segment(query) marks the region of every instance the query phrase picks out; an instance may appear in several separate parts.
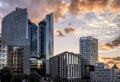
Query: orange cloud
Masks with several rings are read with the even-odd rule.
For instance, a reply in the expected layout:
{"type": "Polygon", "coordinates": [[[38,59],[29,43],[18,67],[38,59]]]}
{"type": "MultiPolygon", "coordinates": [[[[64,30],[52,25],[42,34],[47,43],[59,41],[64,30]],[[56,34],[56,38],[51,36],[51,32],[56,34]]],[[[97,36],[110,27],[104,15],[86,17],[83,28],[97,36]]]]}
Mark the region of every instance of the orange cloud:
{"type": "Polygon", "coordinates": [[[103,12],[109,3],[109,0],[71,0],[70,6],[69,7],[69,11],[74,14],[82,13],[87,12],[103,12]]]}
{"type": "Polygon", "coordinates": [[[55,35],[60,37],[64,37],[63,33],[58,29],[55,30],[55,35]]]}
{"type": "Polygon", "coordinates": [[[102,50],[113,50],[115,48],[120,47],[120,36],[119,36],[112,41],[108,43],[102,44],[99,45],[99,49],[102,50]]]}
{"type": "Polygon", "coordinates": [[[116,11],[120,10],[120,0],[112,0],[112,1],[109,7],[111,11],[116,11]]]}
{"type": "Polygon", "coordinates": [[[120,70],[120,57],[102,57],[100,58],[99,59],[100,62],[104,62],[104,63],[109,65],[111,68],[115,63],[120,70]]]}
{"type": "Polygon", "coordinates": [[[65,28],[63,29],[66,34],[73,34],[75,30],[74,28],[70,26],[70,27],[65,28]]]}
{"type": "Polygon", "coordinates": [[[68,4],[62,2],[58,2],[54,12],[55,14],[55,21],[57,22],[61,21],[61,20],[65,15],[66,13],[67,15],[68,9],[68,4]]]}
{"type": "Polygon", "coordinates": [[[94,12],[104,12],[105,9],[108,9],[112,11],[115,11],[120,9],[120,0],[112,0],[112,3],[111,0],[70,0],[70,2],[68,3],[64,3],[63,0],[51,0],[53,1],[49,0],[21,0],[23,1],[15,0],[3,0],[1,1],[0,2],[5,5],[4,6],[0,8],[0,12],[4,14],[3,15],[14,9],[16,6],[24,8],[27,8],[29,12],[30,19],[35,22],[37,23],[41,21],[45,16],[47,14],[51,12],[54,12],[55,16],[53,17],[55,17],[55,21],[57,22],[61,20],[67,13],[77,14],[81,13],[94,12]],[[10,6],[10,10],[9,8],[10,6]],[[6,11],[7,10],[9,11],[6,11]]]}

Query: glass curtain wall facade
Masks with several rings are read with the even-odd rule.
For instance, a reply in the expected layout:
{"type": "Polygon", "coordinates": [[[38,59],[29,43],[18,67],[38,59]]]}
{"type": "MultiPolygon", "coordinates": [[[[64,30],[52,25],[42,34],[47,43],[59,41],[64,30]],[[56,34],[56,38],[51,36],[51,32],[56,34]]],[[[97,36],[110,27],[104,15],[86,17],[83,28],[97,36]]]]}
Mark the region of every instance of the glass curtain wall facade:
{"type": "MultiPolygon", "coordinates": [[[[12,12],[3,18],[2,23],[2,36],[5,40],[6,41],[6,45],[11,48],[11,47],[13,48],[17,46],[17,47],[21,47],[24,48],[23,59],[23,73],[26,74],[30,74],[30,39],[29,30],[30,30],[28,26],[28,16],[27,9],[16,8],[16,10],[12,12]]],[[[11,49],[11,53],[9,50],[8,56],[8,63],[9,63],[9,61],[11,61],[14,57],[12,59],[12,55],[9,55],[13,52],[11,49]]],[[[12,67],[13,66],[9,66],[12,64],[9,64],[8,65],[8,67],[12,67]]]]}

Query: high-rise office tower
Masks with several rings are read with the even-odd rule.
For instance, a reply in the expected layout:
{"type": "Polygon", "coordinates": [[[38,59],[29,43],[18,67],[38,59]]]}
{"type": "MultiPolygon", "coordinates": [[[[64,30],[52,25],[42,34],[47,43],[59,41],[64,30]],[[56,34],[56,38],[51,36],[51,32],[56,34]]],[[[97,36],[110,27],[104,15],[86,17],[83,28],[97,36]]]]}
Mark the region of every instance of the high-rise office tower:
{"type": "Polygon", "coordinates": [[[53,56],[54,47],[53,43],[54,45],[54,36],[53,38],[54,34],[54,32],[53,28],[54,30],[53,25],[53,13],[51,13],[47,15],[46,18],[42,20],[39,24],[39,28],[38,29],[40,33],[39,32],[38,39],[39,37],[38,41],[39,39],[38,44],[40,44],[40,46],[38,46],[38,50],[40,58],[46,59],[45,63],[46,61],[46,73],[49,74],[49,57],[53,56]]]}
{"type": "MultiPolygon", "coordinates": [[[[30,36],[29,32],[30,28],[29,30],[28,20],[28,16],[27,9],[16,8],[16,10],[12,12],[3,18],[2,23],[2,36],[6,41],[6,43],[9,49],[8,50],[9,54],[8,52],[8,67],[14,68],[12,67],[16,66],[10,61],[13,60],[12,55],[14,52],[14,51],[16,48],[17,47],[21,49],[22,49],[23,61],[22,68],[23,66],[23,73],[25,74],[29,74],[30,72],[30,36]],[[14,66],[11,65],[13,64],[14,66]]],[[[16,54],[20,54],[22,53],[18,53],[16,54]]],[[[20,51],[22,50],[17,49],[20,51]]]]}
{"type": "Polygon", "coordinates": [[[40,46],[41,44],[40,51],[40,57],[43,56],[41,57],[45,58],[43,57],[48,58],[53,55],[53,50],[54,50],[53,46],[54,48],[53,42],[54,44],[54,36],[53,38],[54,34],[53,21],[53,13],[51,13],[45,16],[47,17],[39,23],[40,37],[40,46]]]}
{"type": "Polygon", "coordinates": [[[82,72],[82,76],[89,77],[89,71],[92,70],[93,70],[93,66],[98,62],[98,40],[90,36],[85,36],[87,37],[81,37],[80,40],[80,52],[81,58],[82,72]]]}
{"type": "Polygon", "coordinates": [[[38,57],[37,50],[37,34],[38,36],[37,29],[38,29],[37,25],[36,25],[29,20],[28,19],[28,23],[30,30],[29,32],[30,36],[30,49],[31,53],[30,57],[38,57]]]}

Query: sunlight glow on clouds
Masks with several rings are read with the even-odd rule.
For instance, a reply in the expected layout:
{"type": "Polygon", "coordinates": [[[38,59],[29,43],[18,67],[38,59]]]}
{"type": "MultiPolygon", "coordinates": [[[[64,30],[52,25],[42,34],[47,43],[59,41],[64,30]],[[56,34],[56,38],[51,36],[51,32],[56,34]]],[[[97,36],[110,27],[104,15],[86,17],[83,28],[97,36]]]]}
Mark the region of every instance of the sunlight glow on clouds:
{"type": "MultiPolygon", "coordinates": [[[[1,21],[3,17],[12,11],[16,9],[14,8],[17,7],[27,8],[29,13],[29,18],[36,23],[40,22],[45,16],[47,14],[51,12],[54,12],[55,26],[55,34],[57,34],[57,36],[62,36],[62,38],[67,38],[68,35],[74,36],[77,38],[84,36],[88,36],[89,35],[99,39],[99,44],[102,45],[104,45],[99,48],[104,50],[106,49],[110,50],[111,49],[117,48],[119,46],[119,42],[117,46],[112,43],[113,41],[116,42],[116,37],[119,37],[120,33],[120,23],[119,25],[120,17],[120,0],[51,0],[53,1],[49,0],[0,0],[0,21],[1,21]],[[72,28],[71,28],[69,24],[71,24],[72,28]],[[108,43],[110,47],[112,48],[108,47],[108,43]]],[[[60,38],[56,37],[54,38],[58,38],[58,39],[60,38]]]]}

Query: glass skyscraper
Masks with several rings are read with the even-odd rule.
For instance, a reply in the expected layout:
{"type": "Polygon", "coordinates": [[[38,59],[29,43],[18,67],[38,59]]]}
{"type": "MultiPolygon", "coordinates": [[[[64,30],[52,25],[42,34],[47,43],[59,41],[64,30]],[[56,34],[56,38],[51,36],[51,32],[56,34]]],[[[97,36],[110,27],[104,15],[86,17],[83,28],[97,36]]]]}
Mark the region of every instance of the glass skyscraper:
{"type": "Polygon", "coordinates": [[[46,15],[46,18],[42,20],[39,24],[39,29],[38,27],[39,32],[38,30],[39,34],[39,37],[38,35],[39,39],[37,39],[41,41],[37,43],[41,46],[38,46],[38,51],[41,51],[39,52],[40,54],[40,58],[45,59],[47,60],[45,60],[46,66],[46,73],[49,74],[49,57],[53,56],[54,50],[54,44],[53,46],[54,42],[54,33],[53,18],[53,13],[49,13],[51,14],[46,15]]]}
{"type": "MultiPolygon", "coordinates": [[[[7,66],[11,68],[16,68],[19,62],[14,63],[16,62],[13,60],[18,60],[18,58],[24,62],[19,65],[22,65],[18,67],[21,67],[23,73],[25,74],[29,74],[30,72],[30,39],[29,30],[30,30],[28,26],[28,16],[27,9],[16,8],[16,10],[12,12],[3,18],[2,23],[2,36],[5,40],[6,44],[8,47],[8,57],[7,66]],[[19,52],[20,50],[22,53],[22,54],[19,52]],[[18,56],[21,55],[21,57],[18,56]]],[[[15,70],[17,71],[19,70],[13,69],[15,72],[15,70]]]]}
{"type": "Polygon", "coordinates": [[[20,62],[22,72],[25,74],[29,74],[30,72],[30,67],[32,72],[32,70],[36,70],[40,73],[44,74],[49,72],[49,61],[48,63],[49,57],[53,55],[53,40],[54,42],[53,33],[54,35],[53,26],[53,13],[46,15],[45,19],[44,19],[40,22],[38,26],[31,22],[28,18],[28,16],[27,9],[16,8],[16,10],[12,12],[3,18],[2,23],[2,36],[5,40],[8,47],[8,67],[13,68],[14,68],[15,71],[19,71],[17,70],[15,70],[17,66],[19,62],[16,62],[14,65],[14,59],[17,60],[21,60],[24,62],[20,62]],[[20,52],[21,50],[21,54],[20,52]],[[17,53],[18,52],[20,53],[17,53]]]}

